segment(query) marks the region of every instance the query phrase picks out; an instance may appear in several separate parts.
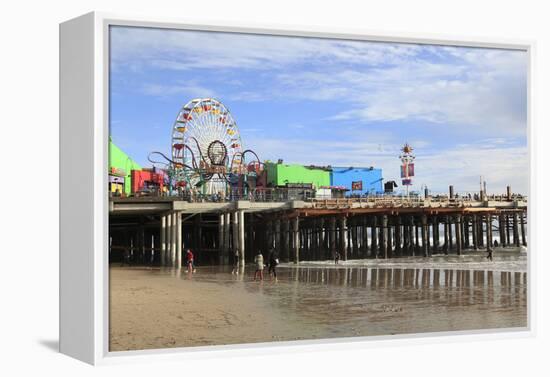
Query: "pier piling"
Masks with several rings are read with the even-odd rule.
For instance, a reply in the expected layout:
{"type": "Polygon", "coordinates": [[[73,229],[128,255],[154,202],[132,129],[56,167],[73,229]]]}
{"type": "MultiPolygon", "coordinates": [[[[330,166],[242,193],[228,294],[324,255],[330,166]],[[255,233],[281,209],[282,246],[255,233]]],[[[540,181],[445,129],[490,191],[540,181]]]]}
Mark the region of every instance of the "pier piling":
{"type": "Polygon", "coordinates": [[[461,233],[462,227],[461,221],[462,219],[461,215],[457,215],[455,219],[455,223],[456,243],[456,249],[457,255],[461,255],[462,251],[462,237],[461,233]]]}
{"type": "Polygon", "coordinates": [[[527,246],[527,244],[525,228],[526,218],[527,220],[526,214],[520,214],[521,235],[522,240],[522,244],[523,246],[527,246]]]}
{"type": "Polygon", "coordinates": [[[479,229],[478,224],[478,216],[474,214],[472,217],[472,241],[474,249],[475,250],[477,251],[479,246],[479,243],[478,238],[479,234],[478,229],[479,229]]]}
{"type": "Polygon", "coordinates": [[[299,254],[300,248],[300,244],[299,223],[299,219],[300,218],[296,217],[292,220],[293,243],[294,259],[294,263],[297,264],[299,263],[300,256],[299,254]]]}
{"type": "Polygon", "coordinates": [[[402,231],[401,218],[400,216],[396,216],[395,221],[395,253],[398,257],[402,255],[402,231]]]}
{"type": "Polygon", "coordinates": [[[428,247],[429,249],[428,242],[428,222],[427,215],[423,214],[421,217],[422,233],[422,246],[423,256],[426,257],[428,256],[428,247]]]}
{"type": "Polygon", "coordinates": [[[176,227],[177,225],[176,234],[176,249],[175,264],[176,268],[181,268],[182,264],[182,249],[183,245],[182,238],[182,215],[179,211],[175,213],[176,217],[176,227]]]}
{"type": "Polygon", "coordinates": [[[238,238],[239,238],[238,242],[239,258],[240,266],[244,268],[245,262],[245,228],[244,211],[241,210],[236,212],[238,219],[238,238]]]}
{"type": "Polygon", "coordinates": [[[172,267],[176,267],[176,263],[177,243],[178,245],[177,238],[177,224],[178,226],[177,216],[175,212],[171,212],[171,257],[170,255],[172,267]]]}
{"type": "Polygon", "coordinates": [[[383,215],[381,218],[381,247],[382,251],[384,254],[384,259],[388,259],[387,248],[388,244],[387,241],[388,231],[387,233],[388,225],[388,219],[387,215],[383,215]]]}
{"type": "Polygon", "coordinates": [[[375,215],[370,218],[372,218],[371,237],[371,256],[375,258],[378,258],[378,239],[377,220],[377,216],[375,215]]]}
{"type": "Polygon", "coordinates": [[[513,215],[513,233],[514,245],[517,247],[521,246],[520,245],[519,233],[518,226],[518,214],[516,211],[513,215]]]}
{"type": "Polygon", "coordinates": [[[346,217],[342,215],[339,220],[340,243],[339,251],[341,256],[343,260],[347,260],[347,249],[346,245],[347,237],[347,224],[346,217]]]}
{"type": "Polygon", "coordinates": [[[161,267],[166,265],[166,221],[167,223],[166,215],[162,214],[161,217],[160,238],[161,238],[160,242],[161,244],[160,263],[161,267]]]}
{"type": "Polygon", "coordinates": [[[290,223],[288,219],[284,219],[282,222],[282,260],[286,262],[289,262],[289,239],[290,223]]]}

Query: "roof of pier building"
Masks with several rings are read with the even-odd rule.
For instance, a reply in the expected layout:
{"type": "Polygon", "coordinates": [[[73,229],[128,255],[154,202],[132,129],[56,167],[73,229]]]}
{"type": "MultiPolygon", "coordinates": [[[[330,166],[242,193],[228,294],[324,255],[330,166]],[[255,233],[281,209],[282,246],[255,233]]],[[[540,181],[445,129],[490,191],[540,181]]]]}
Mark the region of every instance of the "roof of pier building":
{"type": "Polygon", "coordinates": [[[267,174],[267,183],[273,187],[284,186],[290,184],[311,184],[314,188],[318,188],[322,186],[331,186],[331,177],[330,179],[331,167],[312,166],[314,165],[307,166],[296,164],[289,164],[266,162],[265,167],[267,174]]]}
{"type": "Polygon", "coordinates": [[[124,177],[124,191],[128,196],[131,192],[131,170],[140,170],[143,168],[117,146],[113,143],[111,138],[109,138],[109,174],[119,175],[124,177]]]}

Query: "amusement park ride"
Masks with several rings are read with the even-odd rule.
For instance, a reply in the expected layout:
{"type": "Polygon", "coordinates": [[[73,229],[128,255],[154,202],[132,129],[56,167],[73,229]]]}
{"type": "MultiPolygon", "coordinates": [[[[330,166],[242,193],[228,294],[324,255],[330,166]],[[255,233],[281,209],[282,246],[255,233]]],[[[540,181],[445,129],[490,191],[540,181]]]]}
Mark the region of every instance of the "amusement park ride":
{"type": "Polygon", "coordinates": [[[245,188],[249,177],[257,177],[263,170],[263,165],[255,152],[249,149],[243,150],[240,134],[235,120],[227,108],[220,102],[212,98],[192,99],[180,109],[173,126],[171,140],[171,158],[158,151],[150,152],[148,160],[155,165],[161,164],[170,180],[168,184],[171,190],[175,188],[182,188],[188,190],[197,190],[205,195],[226,194],[228,190],[240,187],[245,188]],[[161,156],[164,161],[156,161],[154,156],[161,156]],[[245,158],[251,155],[252,159],[248,163],[245,158]]]}

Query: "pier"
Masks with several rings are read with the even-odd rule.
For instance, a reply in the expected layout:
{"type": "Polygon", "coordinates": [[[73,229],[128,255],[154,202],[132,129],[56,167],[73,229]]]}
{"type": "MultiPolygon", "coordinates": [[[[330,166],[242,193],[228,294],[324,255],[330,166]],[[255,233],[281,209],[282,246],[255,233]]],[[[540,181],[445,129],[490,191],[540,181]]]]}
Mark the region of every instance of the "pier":
{"type": "Polygon", "coordinates": [[[193,202],[177,197],[146,197],[110,198],[109,253],[111,263],[140,264],[179,268],[183,265],[185,249],[190,248],[195,253],[195,259],[199,265],[231,264],[237,252],[241,266],[252,261],[258,249],[266,256],[270,249],[276,250],[282,262],[290,262],[330,260],[338,255],[340,260],[413,256],[429,257],[436,254],[465,254],[471,251],[486,250],[491,257],[496,242],[499,248],[526,247],[527,197],[510,194],[510,190],[504,195],[481,195],[475,198],[455,195],[451,186],[449,195],[418,197],[394,196],[370,196],[357,198],[285,200],[284,196],[256,201],[257,196],[226,201],[201,201],[193,202]]]}

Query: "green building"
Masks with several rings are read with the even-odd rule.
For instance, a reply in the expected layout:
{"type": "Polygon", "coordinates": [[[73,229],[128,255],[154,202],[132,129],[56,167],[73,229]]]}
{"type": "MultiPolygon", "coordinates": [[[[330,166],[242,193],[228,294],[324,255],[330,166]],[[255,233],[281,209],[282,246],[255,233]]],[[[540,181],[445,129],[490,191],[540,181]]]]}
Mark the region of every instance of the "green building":
{"type": "Polygon", "coordinates": [[[111,138],[109,138],[109,188],[111,192],[116,192],[117,189],[123,188],[122,192],[128,195],[131,193],[131,170],[140,170],[143,168],[133,160],[112,142],[111,138]]]}
{"type": "Polygon", "coordinates": [[[322,186],[330,186],[331,182],[330,175],[330,169],[311,166],[311,167],[295,164],[287,164],[269,163],[269,162],[264,165],[267,172],[267,183],[273,186],[284,186],[288,184],[312,184],[313,188],[318,188],[322,186]]]}

